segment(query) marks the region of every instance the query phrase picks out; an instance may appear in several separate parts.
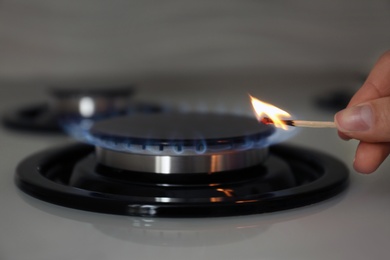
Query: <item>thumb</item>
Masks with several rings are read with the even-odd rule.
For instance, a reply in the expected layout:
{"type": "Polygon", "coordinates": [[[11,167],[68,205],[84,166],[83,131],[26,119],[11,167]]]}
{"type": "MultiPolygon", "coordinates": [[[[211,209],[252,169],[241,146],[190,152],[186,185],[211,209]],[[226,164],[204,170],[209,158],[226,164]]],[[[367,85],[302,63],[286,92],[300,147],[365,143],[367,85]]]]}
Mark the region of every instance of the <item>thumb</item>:
{"type": "Polygon", "coordinates": [[[366,142],[390,142],[390,97],[384,97],[346,108],[335,115],[335,122],[338,129],[342,135],[353,139],[357,139],[366,142]]]}

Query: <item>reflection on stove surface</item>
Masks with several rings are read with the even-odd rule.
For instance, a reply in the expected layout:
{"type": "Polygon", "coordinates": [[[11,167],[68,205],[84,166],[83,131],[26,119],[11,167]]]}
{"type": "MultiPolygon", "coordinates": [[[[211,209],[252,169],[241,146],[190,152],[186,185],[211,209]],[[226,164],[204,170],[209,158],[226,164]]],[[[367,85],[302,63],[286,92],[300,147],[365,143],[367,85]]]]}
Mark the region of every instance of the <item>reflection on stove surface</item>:
{"type": "Polygon", "coordinates": [[[167,247],[198,247],[229,244],[247,240],[260,235],[270,229],[273,225],[316,214],[338,203],[344,196],[338,196],[328,200],[324,203],[320,203],[309,207],[304,207],[297,210],[288,210],[281,212],[266,213],[259,215],[254,215],[235,217],[230,217],[208,218],[207,220],[196,218],[156,218],[119,216],[94,213],[68,209],[63,207],[57,207],[35,199],[23,193],[19,193],[22,199],[30,205],[46,213],[62,218],[90,224],[97,230],[111,237],[125,241],[130,241],[138,244],[167,247]]]}

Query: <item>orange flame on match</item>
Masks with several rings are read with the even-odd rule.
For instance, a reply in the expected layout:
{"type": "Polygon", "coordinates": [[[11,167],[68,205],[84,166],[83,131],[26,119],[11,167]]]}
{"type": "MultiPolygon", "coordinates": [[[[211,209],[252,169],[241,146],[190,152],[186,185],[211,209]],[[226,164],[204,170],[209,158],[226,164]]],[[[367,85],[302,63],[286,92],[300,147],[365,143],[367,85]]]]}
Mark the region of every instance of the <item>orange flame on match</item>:
{"type": "Polygon", "coordinates": [[[277,107],[267,103],[263,102],[256,98],[250,95],[249,96],[256,116],[259,121],[261,122],[264,120],[264,116],[265,117],[269,118],[273,123],[275,127],[278,127],[283,129],[286,130],[288,129],[287,125],[282,121],[285,118],[290,118],[291,116],[289,113],[277,107]]]}

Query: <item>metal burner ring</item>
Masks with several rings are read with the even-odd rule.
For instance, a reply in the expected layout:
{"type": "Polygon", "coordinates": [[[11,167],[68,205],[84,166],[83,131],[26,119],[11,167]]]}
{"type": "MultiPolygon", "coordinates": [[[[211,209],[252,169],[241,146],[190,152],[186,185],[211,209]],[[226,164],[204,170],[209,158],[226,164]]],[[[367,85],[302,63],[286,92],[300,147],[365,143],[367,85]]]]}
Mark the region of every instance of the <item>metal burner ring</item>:
{"type": "Polygon", "coordinates": [[[101,164],[110,167],[130,171],[156,173],[161,174],[180,174],[203,173],[214,173],[218,172],[236,170],[254,166],[263,162],[268,154],[268,148],[242,150],[238,151],[225,151],[217,153],[209,153],[197,155],[153,155],[129,153],[111,150],[100,147],[95,147],[96,151],[97,161],[101,164]]]}

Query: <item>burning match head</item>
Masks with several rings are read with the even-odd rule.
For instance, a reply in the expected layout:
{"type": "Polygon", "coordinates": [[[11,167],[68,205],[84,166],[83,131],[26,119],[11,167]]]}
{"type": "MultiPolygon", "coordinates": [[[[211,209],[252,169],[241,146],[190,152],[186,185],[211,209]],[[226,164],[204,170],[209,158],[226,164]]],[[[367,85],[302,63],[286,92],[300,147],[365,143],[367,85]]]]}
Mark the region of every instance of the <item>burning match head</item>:
{"type": "Polygon", "coordinates": [[[267,117],[263,117],[260,121],[262,123],[267,125],[274,124],[274,123],[271,119],[267,117]]]}
{"type": "MultiPolygon", "coordinates": [[[[260,121],[262,123],[268,125],[274,124],[273,120],[267,117],[263,117],[260,121]]],[[[292,120],[281,120],[281,122],[288,126],[296,126],[294,121],[292,120]]]]}
{"type": "Polygon", "coordinates": [[[265,124],[272,124],[276,127],[286,130],[288,129],[286,122],[281,118],[289,118],[291,117],[289,113],[277,107],[259,100],[250,95],[249,94],[251,101],[252,105],[256,116],[259,121],[265,124]]]}

